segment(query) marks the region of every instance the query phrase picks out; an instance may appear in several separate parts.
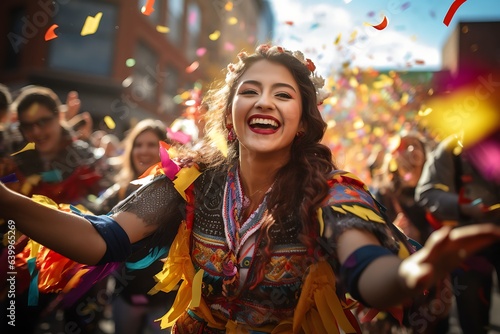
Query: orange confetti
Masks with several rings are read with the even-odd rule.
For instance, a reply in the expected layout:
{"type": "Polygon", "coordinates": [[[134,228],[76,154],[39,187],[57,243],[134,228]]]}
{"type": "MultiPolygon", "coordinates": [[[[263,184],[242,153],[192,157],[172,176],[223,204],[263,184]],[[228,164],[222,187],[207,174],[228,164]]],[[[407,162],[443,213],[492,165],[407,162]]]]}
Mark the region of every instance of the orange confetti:
{"type": "Polygon", "coordinates": [[[226,11],[230,12],[231,10],[232,12],[233,7],[233,3],[232,1],[228,1],[224,7],[226,11]]]}
{"type": "Polygon", "coordinates": [[[286,24],[290,26],[293,26],[294,24],[294,22],[292,21],[285,21],[285,25],[286,24]]]}
{"type": "Polygon", "coordinates": [[[48,41],[54,39],[58,37],[55,33],[54,30],[59,27],[58,26],[57,24],[53,24],[52,26],[47,29],[45,36],[45,41],[48,41]]]}
{"type": "Polygon", "coordinates": [[[426,64],[425,63],[425,61],[421,59],[416,59],[415,62],[415,64],[422,65],[426,64]]]}
{"type": "Polygon", "coordinates": [[[141,8],[141,12],[145,15],[148,16],[154,12],[154,6],[155,0],[147,0],[146,4],[141,8]]]}
{"type": "Polygon", "coordinates": [[[197,61],[195,61],[185,69],[186,73],[193,73],[199,66],[199,62],[197,61]]]}
{"type": "Polygon", "coordinates": [[[384,16],[384,17],[381,23],[380,23],[376,25],[372,25],[372,27],[378,30],[382,30],[386,28],[388,24],[388,20],[386,16],[384,16]]]}

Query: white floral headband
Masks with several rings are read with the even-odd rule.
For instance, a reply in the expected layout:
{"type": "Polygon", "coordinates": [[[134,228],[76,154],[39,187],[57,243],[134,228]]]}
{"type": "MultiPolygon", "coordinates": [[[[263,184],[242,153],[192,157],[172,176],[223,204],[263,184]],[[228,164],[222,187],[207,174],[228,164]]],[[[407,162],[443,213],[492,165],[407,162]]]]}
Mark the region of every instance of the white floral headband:
{"type": "MultiPolygon", "coordinates": [[[[271,52],[272,53],[286,53],[294,57],[304,64],[305,67],[309,69],[310,73],[310,79],[313,84],[315,88],[317,100],[317,104],[320,105],[322,104],[324,100],[330,96],[330,92],[324,88],[325,83],[325,79],[314,71],[317,69],[315,65],[310,58],[305,58],[303,53],[300,51],[291,51],[279,46],[271,46],[267,44],[263,44],[257,47],[257,51],[263,53],[271,52]]],[[[238,58],[243,59],[249,56],[246,52],[241,52],[238,56],[238,58]]],[[[229,64],[228,69],[228,76],[230,72],[234,72],[234,64],[229,64]]]]}

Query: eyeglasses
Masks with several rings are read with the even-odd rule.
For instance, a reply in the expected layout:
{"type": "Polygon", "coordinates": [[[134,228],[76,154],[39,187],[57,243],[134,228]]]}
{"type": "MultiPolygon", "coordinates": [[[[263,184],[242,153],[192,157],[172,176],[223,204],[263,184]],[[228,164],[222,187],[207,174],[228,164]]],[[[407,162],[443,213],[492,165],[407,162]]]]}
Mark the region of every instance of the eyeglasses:
{"type": "Polygon", "coordinates": [[[33,130],[35,126],[41,129],[46,129],[55,118],[55,116],[48,116],[39,119],[33,122],[19,122],[19,127],[21,131],[28,132],[33,131],[33,130]]]}

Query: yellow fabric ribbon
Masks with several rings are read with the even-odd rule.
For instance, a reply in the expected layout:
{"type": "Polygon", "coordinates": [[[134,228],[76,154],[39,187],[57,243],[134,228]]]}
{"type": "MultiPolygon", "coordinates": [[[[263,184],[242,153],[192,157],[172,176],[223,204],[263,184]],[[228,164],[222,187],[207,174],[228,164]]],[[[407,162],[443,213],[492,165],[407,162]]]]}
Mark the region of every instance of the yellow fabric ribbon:
{"type": "Polygon", "coordinates": [[[323,260],[310,266],[302,288],[301,294],[294,314],[293,325],[293,333],[298,333],[302,330],[306,333],[339,333],[341,328],[344,333],[356,333],[356,331],[343,311],[349,307],[342,304],[336,293],[336,280],[335,275],[329,263],[323,260]]]}
{"type": "Polygon", "coordinates": [[[154,294],[160,291],[169,292],[173,290],[178,284],[182,280],[172,307],[164,316],[159,319],[161,328],[167,328],[173,326],[175,322],[188,308],[192,309],[209,323],[210,327],[221,328],[221,326],[213,317],[206,303],[201,297],[201,289],[203,274],[202,269],[196,273],[189,252],[190,238],[191,232],[186,226],[186,222],[182,221],[177,234],[170,248],[169,253],[164,263],[163,270],[154,277],[158,283],[147,293],[154,294]]]}

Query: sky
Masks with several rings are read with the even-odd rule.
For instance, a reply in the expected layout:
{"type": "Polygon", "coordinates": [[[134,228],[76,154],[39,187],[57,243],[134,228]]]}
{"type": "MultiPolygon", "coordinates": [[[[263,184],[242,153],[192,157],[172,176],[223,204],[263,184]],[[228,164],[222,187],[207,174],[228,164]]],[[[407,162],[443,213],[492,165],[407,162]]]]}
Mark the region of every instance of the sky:
{"type": "Polygon", "coordinates": [[[325,74],[340,67],[343,62],[350,61],[351,65],[363,68],[372,67],[376,69],[438,70],[442,68],[441,51],[446,41],[459,22],[472,21],[500,21],[500,0],[494,0],[316,0],[268,0],[272,6],[275,17],[274,41],[291,50],[300,49],[315,62],[320,73],[325,74]],[[442,22],[454,2],[461,3],[447,26],[442,22]],[[384,16],[388,19],[386,28],[378,30],[373,27],[383,21],[384,16]]]}

